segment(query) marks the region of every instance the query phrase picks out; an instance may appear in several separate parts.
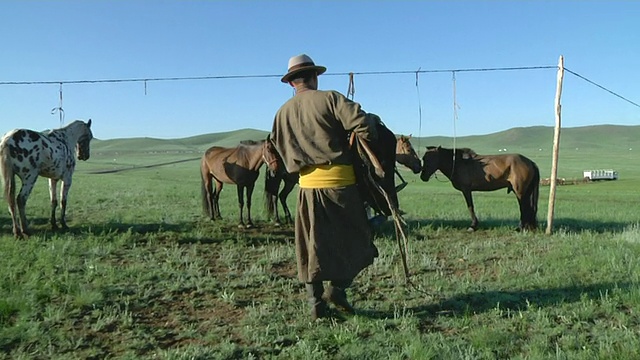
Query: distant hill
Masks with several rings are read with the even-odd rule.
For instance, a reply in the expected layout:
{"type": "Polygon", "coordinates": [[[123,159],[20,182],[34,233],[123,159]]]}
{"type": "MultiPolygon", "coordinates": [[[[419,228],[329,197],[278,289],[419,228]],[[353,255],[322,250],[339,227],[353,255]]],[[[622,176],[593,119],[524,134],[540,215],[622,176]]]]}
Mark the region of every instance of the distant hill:
{"type": "MultiPolygon", "coordinates": [[[[103,153],[117,152],[122,153],[161,152],[202,152],[211,146],[215,145],[228,147],[235,146],[242,140],[256,140],[265,138],[268,133],[264,131],[252,129],[241,129],[234,131],[198,135],[193,137],[170,139],[142,138],[133,138],[102,140],[95,139],[92,143],[92,151],[103,153]]],[[[542,151],[547,152],[552,150],[554,127],[538,126],[531,127],[519,127],[491,134],[474,136],[466,136],[455,138],[455,147],[469,147],[482,154],[496,153],[501,151],[527,153],[542,151]]],[[[592,151],[628,151],[632,149],[640,150],[640,126],[602,125],[592,126],[565,128],[561,130],[560,149],[564,149],[592,151]]],[[[426,145],[438,145],[451,148],[454,144],[454,138],[450,137],[435,136],[431,137],[412,138],[413,145],[421,154],[426,145]]]]}
{"type": "Polygon", "coordinates": [[[167,139],[147,138],[129,138],[104,140],[94,139],[92,142],[92,152],[109,153],[115,152],[121,153],[161,152],[202,152],[214,145],[218,146],[229,147],[236,146],[241,140],[257,140],[265,138],[268,132],[252,129],[242,129],[236,131],[216,133],[199,135],[185,138],[167,139]]]}
{"type": "MultiPolygon", "coordinates": [[[[479,153],[493,153],[505,149],[509,152],[517,152],[526,153],[542,150],[551,152],[553,145],[554,127],[534,126],[532,127],[520,127],[486,135],[461,137],[456,139],[456,147],[471,147],[479,153]]],[[[613,150],[628,151],[630,147],[640,150],[640,126],[601,125],[569,128],[560,129],[560,149],[583,150],[589,152],[599,150],[613,150]]],[[[452,147],[453,138],[437,137],[420,138],[420,144],[436,145],[440,144],[445,147],[452,147]]]]}

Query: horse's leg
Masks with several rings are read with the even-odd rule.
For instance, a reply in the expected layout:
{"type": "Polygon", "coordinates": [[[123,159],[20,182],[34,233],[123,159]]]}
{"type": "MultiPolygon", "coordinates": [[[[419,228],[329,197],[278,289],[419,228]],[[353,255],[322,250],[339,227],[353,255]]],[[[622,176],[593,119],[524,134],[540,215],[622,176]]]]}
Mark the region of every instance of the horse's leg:
{"type": "Polygon", "coordinates": [[[8,207],[12,221],[12,230],[15,237],[21,237],[21,232],[19,222],[20,221],[16,215],[16,205],[15,188],[16,184],[13,176],[9,179],[5,179],[5,187],[9,188],[5,192],[6,199],[8,203],[8,207]]]}
{"type": "Polygon", "coordinates": [[[246,200],[247,208],[247,222],[246,227],[251,229],[254,225],[251,218],[251,212],[252,194],[254,189],[255,183],[252,183],[246,186],[246,192],[247,202],[246,200]]]}
{"type": "Polygon", "coordinates": [[[216,188],[214,193],[213,196],[213,207],[212,205],[213,213],[213,217],[216,219],[222,219],[219,206],[219,198],[223,187],[223,183],[217,180],[215,180],[216,184],[216,188]]]}
{"type": "Polygon", "coordinates": [[[20,223],[20,228],[16,235],[15,228],[13,233],[17,236],[27,237],[29,235],[27,219],[26,218],[26,203],[29,196],[33,189],[35,183],[37,179],[37,173],[30,173],[22,178],[22,184],[21,189],[17,197],[17,206],[19,215],[20,223]]]}
{"type": "MultiPolygon", "coordinates": [[[[281,221],[279,214],[278,205],[279,200],[279,195],[277,194],[275,195],[269,195],[271,196],[270,201],[272,201],[275,215],[275,226],[279,226],[282,224],[281,221]]],[[[286,222],[286,217],[285,220],[286,222]]]]}
{"type": "Polygon", "coordinates": [[[517,231],[521,231],[525,230],[525,224],[527,224],[529,216],[529,208],[526,203],[519,194],[516,194],[519,205],[520,213],[520,219],[517,231]]]}
{"type": "Polygon", "coordinates": [[[466,191],[466,189],[463,193],[468,209],[472,221],[470,226],[468,229],[469,232],[472,232],[476,230],[478,225],[478,220],[475,213],[474,208],[473,202],[472,195],[471,191],[466,191]]]}
{"type": "Polygon", "coordinates": [[[295,186],[295,183],[285,181],[285,184],[282,190],[279,195],[279,198],[283,209],[285,220],[288,224],[294,223],[289,209],[287,203],[287,198],[295,186]]]}
{"type": "Polygon", "coordinates": [[[520,213],[520,217],[518,226],[517,231],[523,231],[530,218],[530,208],[524,198],[524,192],[525,190],[520,182],[515,181],[511,181],[507,193],[510,191],[514,193],[517,199],[519,206],[520,213]]]}
{"type": "Polygon", "coordinates": [[[537,226],[536,221],[536,214],[535,205],[533,201],[531,192],[534,191],[530,189],[523,193],[516,193],[517,199],[519,204],[520,212],[520,220],[518,228],[518,231],[531,231],[536,230],[537,226]]]}
{"type": "Polygon", "coordinates": [[[60,191],[60,197],[61,197],[60,201],[61,211],[60,220],[61,226],[63,230],[67,230],[68,228],[66,221],[66,213],[68,193],[72,183],[71,177],[62,181],[62,185],[60,191]]]}
{"type": "Polygon", "coordinates": [[[280,186],[280,182],[282,182],[282,180],[278,180],[278,185],[274,187],[274,193],[270,195],[270,201],[272,201],[272,205],[274,210],[275,216],[275,223],[276,227],[281,225],[281,220],[279,214],[278,205],[279,197],[281,200],[282,193],[286,187],[287,185],[286,181],[284,181],[285,186],[284,186],[282,191],[278,192],[280,186]]]}
{"type": "Polygon", "coordinates": [[[278,173],[274,174],[267,169],[265,177],[265,206],[267,210],[269,219],[274,218],[274,226],[280,226],[280,220],[278,210],[278,191],[280,186],[281,177],[278,173]]]}
{"type": "Polygon", "coordinates": [[[237,193],[239,208],[239,222],[238,227],[243,228],[244,226],[243,216],[244,202],[244,186],[237,184],[236,189],[237,187],[237,193]]]}
{"type": "Polygon", "coordinates": [[[52,230],[56,230],[58,229],[56,221],[57,198],[57,180],[53,179],[49,179],[49,189],[51,204],[50,222],[52,230]]]}
{"type": "Polygon", "coordinates": [[[208,171],[203,170],[201,174],[202,178],[201,185],[202,198],[203,204],[203,208],[207,216],[212,220],[214,220],[213,196],[213,189],[212,178],[208,171]]]}

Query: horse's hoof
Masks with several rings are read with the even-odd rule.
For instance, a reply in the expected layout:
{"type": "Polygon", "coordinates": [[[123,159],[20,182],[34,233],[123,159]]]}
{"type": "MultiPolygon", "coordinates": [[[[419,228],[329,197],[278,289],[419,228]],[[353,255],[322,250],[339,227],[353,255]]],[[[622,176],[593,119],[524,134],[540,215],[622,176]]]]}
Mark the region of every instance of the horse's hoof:
{"type": "Polygon", "coordinates": [[[274,227],[280,227],[283,225],[279,222],[275,222],[274,225],[274,227]]]}
{"type": "Polygon", "coordinates": [[[470,227],[467,229],[468,230],[466,231],[470,233],[475,232],[476,229],[474,227],[470,227]]]}
{"type": "Polygon", "coordinates": [[[250,229],[254,227],[255,226],[251,223],[247,224],[246,224],[245,228],[248,229],[250,229]]]}
{"type": "Polygon", "coordinates": [[[242,229],[246,226],[245,225],[241,223],[236,226],[241,229],[242,229]]]}

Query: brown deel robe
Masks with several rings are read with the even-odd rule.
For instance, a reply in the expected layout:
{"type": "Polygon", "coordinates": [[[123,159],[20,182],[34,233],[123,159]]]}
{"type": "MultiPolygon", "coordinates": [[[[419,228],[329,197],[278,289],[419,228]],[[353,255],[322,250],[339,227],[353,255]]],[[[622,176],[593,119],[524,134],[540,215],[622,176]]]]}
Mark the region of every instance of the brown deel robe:
{"type": "MultiPolygon", "coordinates": [[[[356,185],[317,189],[299,189],[295,237],[299,280],[306,282],[327,280],[351,280],[363,269],[372,263],[378,252],[372,241],[372,236],[363,204],[356,185]]],[[[352,163],[348,142],[348,131],[354,131],[366,140],[376,139],[375,125],[358,104],[335,91],[306,90],[298,93],[282,106],[276,115],[271,136],[288,172],[297,172],[307,166],[334,164],[348,165],[352,163]]]]}

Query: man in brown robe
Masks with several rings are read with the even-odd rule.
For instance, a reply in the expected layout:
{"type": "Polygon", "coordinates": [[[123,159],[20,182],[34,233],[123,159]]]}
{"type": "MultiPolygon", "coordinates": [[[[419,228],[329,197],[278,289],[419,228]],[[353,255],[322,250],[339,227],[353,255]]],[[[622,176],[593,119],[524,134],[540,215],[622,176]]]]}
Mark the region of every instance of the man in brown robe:
{"type": "Polygon", "coordinates": [[[275,117],[271,136],[288,172],[300,172],[297,214],[295,224],[295,237],[298,277],[306,286],[313,320],[327,316],[327,301],[333,303],[339,310],[349,313],[355,313],[348,301],[345,290],[359,272],[372,263],[378,252],[372,240],[372,235],[363,203],[357,188],[348,138],[349,132],[354,132],[368,142],[376,139],[375,125],[358,104],[336,91],[318,91],[318,76],[327,70],[324,66],[316,66],[309,56],[303,54],[290,58],[288,65],[288,73],[281,78],[282,83],[289,83],[297,93],[279,109],[275,117]],[[325,291],[323,281],[329,282],[325,291]]]}

